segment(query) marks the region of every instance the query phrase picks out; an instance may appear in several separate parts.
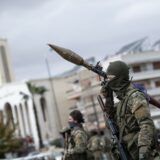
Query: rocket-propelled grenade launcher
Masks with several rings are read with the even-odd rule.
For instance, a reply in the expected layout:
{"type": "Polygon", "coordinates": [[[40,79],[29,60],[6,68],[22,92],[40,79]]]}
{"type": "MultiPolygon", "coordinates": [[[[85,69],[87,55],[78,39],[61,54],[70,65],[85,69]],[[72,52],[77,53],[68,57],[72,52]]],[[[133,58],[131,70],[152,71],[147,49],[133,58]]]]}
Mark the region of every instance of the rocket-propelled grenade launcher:
{"type": "Polygon", "coordinates": [[[93,64],[88,64],[88,62],[87,62],[80,56],[71,50],[57,46],[52,44],[47,44],[62,57],[68,61],[74,63],[74,64],[83,66],[88,69],[91,70],[101,76],[104,77],[105,80],[107,77],[106,73],[101,69],[103,69],[99,64],[98,62],[96,66],[91,65],[93,64]]]}

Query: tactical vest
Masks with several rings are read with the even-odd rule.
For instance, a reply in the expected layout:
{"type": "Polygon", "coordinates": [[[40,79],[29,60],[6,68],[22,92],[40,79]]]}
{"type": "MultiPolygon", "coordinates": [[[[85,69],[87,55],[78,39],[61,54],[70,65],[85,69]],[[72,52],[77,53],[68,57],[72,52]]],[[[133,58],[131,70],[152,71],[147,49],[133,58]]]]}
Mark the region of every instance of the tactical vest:
{"type": "MultiPolygon", "coordinates": [[[[131,89],[126,95],[124,99],[120,102],[119,103],[117,107],[117,113],[116,111],[117,119],[117,123],[119,131],[119,137],[120,141],[124,143],[129,151],[130,151],[130,154],[133,159],[137,159],[139,158],[135,156],[138,156],[138,134],[140,130],[139,126],[136,119],[130,109],[128,103],[128,101],[130,97],[133,93],[140,92],[140,94],[144,94],[143,93],[136,89],[131,89]]],[[[151,155],[154,160],[160,160],[160,156],[156,149],[153,149],[151,155]]],[[[145,98],[145,95],[144,96],[145,98]]]]}
{"type": "Polygon", "coordinates": [[[138,134],[136,134],[140,129],[139,127],[136,119],[132,113],[129,107],[128,106],[128,101],[131,95],[136,92],[140,92],[136,89],[131,89],[133,90],[130,90],[122,101],[120,102],[119,103],[117,107],[117,123],[119,130],[119,137],[120,141],[126,141],[127,145],[128,145],[127,148],[131,148],[130,147],[135,140],[136,138],[137,140],[138,134]],[[129,144],[128,142],[129,140],[129,144]]]}

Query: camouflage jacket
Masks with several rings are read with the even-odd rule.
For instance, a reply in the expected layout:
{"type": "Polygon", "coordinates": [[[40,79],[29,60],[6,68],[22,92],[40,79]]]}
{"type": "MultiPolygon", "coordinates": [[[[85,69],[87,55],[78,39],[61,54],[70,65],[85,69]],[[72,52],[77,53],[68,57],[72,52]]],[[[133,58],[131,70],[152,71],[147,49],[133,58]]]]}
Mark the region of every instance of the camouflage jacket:
{"type": "Polygon", "coordinates": [[[101,138],[101,147],[103,152],[110,152],[111,150],[111,139],[110,141],[109,137],[105,136],[104,134],[101,138]]]}
{"type": "Polygon", "coordinates": [[[71,131],[71,135],[69,139],[68,150],[68,156],[69,154],[72,158],[73,159],[80,160],[78,159],[83,159],[85,160],[86,158],[86,154],[87,144],[88,138],[87,134],[84,130],[84,129],[80,127],[76,127],[71,131]]]}
{"type": "Polygon", "coordinates": [[[127,88],[127,90],[125,95],[123,99],[117,104],[116,119],[120,134],[120,138],[123,138],[124,142],[125,140],[125,136],[129,134],[131,135],[131,134],[135,135],[137,132],[137,145],[138,147],[143,146],[150,146],[154,145],[154,132],[155,128],[154,127],[153,120],[151,119],[149,107],[148,103],[144,94],[135,89],[131,86],[127,88]]]}
{"type": "Polygon", "coordinates": [[[98,151],[102,150],[101,142],[101,138],[97,135],[93,136],[89,139],[87,147],[90,151],[98,151]]]}
{"type": "Polygon", "coordinates": [[[116,123],[118,127],[119,131],[119,138],[126,146],[128,151],[133,159],[139,159],[139,152],[138,148],[142,146],[146,146],[151,150],[148,152],[152,152],[153,148],[155,148],[155,128],[150,113],[149,105],[145,96],[143,93],[135,89],[130,85],[127,89],[123,98],[117,105],[116,108],[116,123]]]}

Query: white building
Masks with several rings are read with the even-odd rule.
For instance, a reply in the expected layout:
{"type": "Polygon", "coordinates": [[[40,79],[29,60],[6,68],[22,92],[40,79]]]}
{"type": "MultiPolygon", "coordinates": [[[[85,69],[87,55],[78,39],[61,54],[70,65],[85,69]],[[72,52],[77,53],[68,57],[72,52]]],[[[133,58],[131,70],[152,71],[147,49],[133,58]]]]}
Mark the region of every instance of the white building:
{"type": "MultiPolygon", "coordinates": [[[[59,137],[59,129],[57,126],[55,107],[54,100],[55,100],[51,95],[50,90],[48,93],[47,90],[44,94],[40,94],[32,93],[30,92],[26,83],[27,82],[13,82],[15,83],[10,83],[2,85],[0,88],[0,109],[3,113],[4,119],[6,119],[10,117],[12,121],[12,124],[16,125],[16,136],[19,137],[24,138],[28,136],[32,137],[34,142],[35,147],[38,149],[40,146],[40,144],[47,145],[52,140],[59,137]]],[[[43,87],[48,87],[45,89],[49,90],[48,82],[47,81],[43,87]]],[[[42,84],[41,86],[37,84],[36,83],[36,87],[42,87],[42,84]]],[[[30,83],[33,85],[31,81],[30,83]]]]}
{"type": "Polygon", "coordinates": [[[11,62],[11,58],[9,54],[9,49],[8,44],[6,39],[0,39],[0,85],[5,83],[10,82],[14,80],[14,74],[12,68],[11,62]]]}
{"type": "Polygon", "coordinates": [[[17,126],[16,133],[18,137],[24,137],[28,135],[34,138],[35,145],[36,143],[38,148],[38,140],[37,131],[34,113],[33,109],[33,105],[31,95],[25,83],[21,82],[23,83],[17,83],[7,84],[0,87],[0,109],[3,113],[3,116],[7,119],[10,114],[13,124],[17,124],[17,126]],[[21,92],[22,92],[28,95],[28,99],[27,100],[22,97],[21,92]]]}

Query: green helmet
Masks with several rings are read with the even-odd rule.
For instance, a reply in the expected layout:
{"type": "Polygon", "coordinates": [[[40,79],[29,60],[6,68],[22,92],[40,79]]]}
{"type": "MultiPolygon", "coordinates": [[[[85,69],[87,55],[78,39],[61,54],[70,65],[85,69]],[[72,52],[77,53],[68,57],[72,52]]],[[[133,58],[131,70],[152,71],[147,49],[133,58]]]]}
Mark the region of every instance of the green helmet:
{"type": "Polygon", "coordinates": [[[115,62],[110,62],[110,63],[107,69],[107,75],[116,75],[114,76],[118,78],[121,77],[128,79],[127,78],[129,79],[129,68],[127,64],[121,61],[113,61],[115,62]]]}

